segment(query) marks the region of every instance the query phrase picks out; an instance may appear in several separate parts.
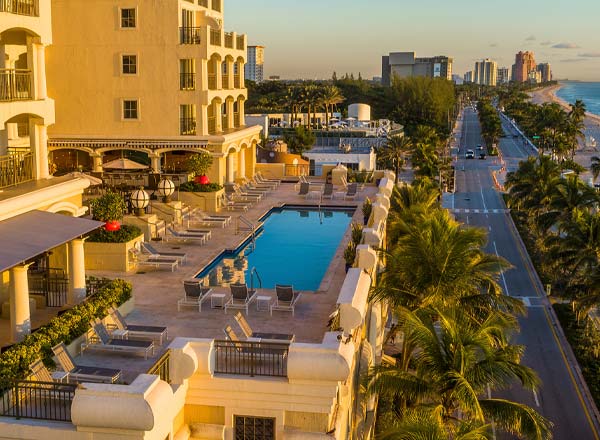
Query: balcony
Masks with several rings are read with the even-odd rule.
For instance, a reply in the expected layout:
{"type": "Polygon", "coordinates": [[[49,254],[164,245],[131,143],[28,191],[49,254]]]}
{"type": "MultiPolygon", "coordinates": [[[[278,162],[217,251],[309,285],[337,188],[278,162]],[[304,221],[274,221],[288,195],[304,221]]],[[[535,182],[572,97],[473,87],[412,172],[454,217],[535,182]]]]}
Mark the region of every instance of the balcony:
{"type": "Polygon", "coordinates": [[[196,119],[192,117],[187,117],[183,118],[180,118],[180,134],[184,136],[191,136],[196,135],[196,119]]]}
{"type": "Polygon", "coordinates": [[[241,87],[242,89],[240,80],[240,76],[239,74],[235,74],[234,77],[234,88],[236,89],[240,89],[241,87]]]}
{"type": "Polygon", "coordinates": [[[210,41],[211,45],[217,46],[221,46],[222,45],[221,32],[218,30],[211,29],[210,36],[210,41]]]}
{"type": "Polygon", "coordinates": [[[234,47],[234,39],[233,34],[228,32],[224,34],[224,46],[227,48],[233,49],[234,47]]]}
{"type": "Polygon", "coordinates": [[[32,153],[26,153],[24,154],[15,154],[8,156],[0,156],[0,189],[16,185],[34,180],[34,157],[32,153]]]}
{"type": "Polygon", "coordinates": [[[238,127],[242,126],[240,117],[240,113],[239,112],[235,112],[234,115],[234,127],[236,128],[240,128],[238,127]]]}
{"type": "Polygon", "coordinates": [[[236,48],[239,50],[243,50],[245,49],[244,44],[244,37],[242,36],[238,36],[237,39],[236,44],[236,48]]]}
{"type": "Polygon", "coordinates": [[[211,134],[215,134],[216,132],[216,117],[212,116],[210,116],[207,118],[208,126],[208,133],[211,134]]]}
{"type": "Polygon", "coordinates": [[[198,5],[203,7],[207,8],[209,7],[208,2],[209,4],[209,0],[198,0],[198,5]]]}
{"type": "Polygon", "coordinates": [[[215,355],[215,374],[221,374],[251,376],[287,377],[287,362],[288,358],[289,344],[240,341],[214,341],[215,355]]]}
{"type": "Polygon", "coordinates": [[[192,90],[192,91],[196,89],[196,74],[194,73],[181,73],[180,76],[180,90],[192,90]]]}
{"type": "Polygon", "coordinates": [[[211,90],[216,90],[217,88],[217,79],[216,74],[208,74],[208,89],[211,90]]]}
{"type": "Polygon", "coordinates": [[[0,69],[0,102],[7,102],[16,101],[31,100],[32,96],[31,91],[32,75],[30,70],[10,69],[0,69]]]}
{"type": "Polygon", "coordinates": [[[71,406],[78,384],[52,383],[28,381],[0,382],[0,416],[54,421],[71,422],[71,406]]]}
{"type": "Polygon", "coordinates": [[[180,27],[180,44],[184,45],[191,44],[201,44],[201,27],[180,27]]]}
{"type": "Polygon", "coordinates": [[[0,0],[0,12],[6,12],[19,15],[23,15],[27,16],[38,17],[39,15],[39,0],[0,0]]]}
{"type": "Polygon", "coordinates": [[[212,0],[212,10],[216,11],[217,12],[222,12],[221,7],[221,0],[212,0]]]}

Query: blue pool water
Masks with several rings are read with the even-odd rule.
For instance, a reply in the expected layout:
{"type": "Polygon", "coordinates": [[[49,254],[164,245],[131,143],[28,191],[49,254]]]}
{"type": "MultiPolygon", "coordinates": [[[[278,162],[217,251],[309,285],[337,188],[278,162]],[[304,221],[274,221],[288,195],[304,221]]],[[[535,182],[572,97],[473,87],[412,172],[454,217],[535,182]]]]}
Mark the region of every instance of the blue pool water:
{"type": "MultiPolygon", "coordinates": [[[[276,284],[292,284],[296,290],[316,291],[351,221],[354,209],[342,209],[292,208],[284,208],[271,210],[263,219],[264,228],[256,240],[256,246],[253,250],[251,242],[246,243],[234,252],[225,252],[197,275],[207,286],[228,285],[233,282],[245,282],[250,286],[251,282],[250,271],[255,267],[261,279],[263,288],[273,289],[276,284]]],[[[254,275],[254,287],[258,287],[257,277],[254,275]]]]}

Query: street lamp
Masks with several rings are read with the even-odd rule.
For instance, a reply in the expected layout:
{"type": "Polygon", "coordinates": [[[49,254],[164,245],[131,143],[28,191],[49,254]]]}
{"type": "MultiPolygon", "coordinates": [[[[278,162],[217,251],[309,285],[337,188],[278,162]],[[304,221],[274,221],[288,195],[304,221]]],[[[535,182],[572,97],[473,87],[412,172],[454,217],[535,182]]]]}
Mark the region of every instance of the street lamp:
{"type": "Polygon", "coordinates": [[[139,189],[132,192],[131,195],[131,202],[133,207],[135,211],[136,216],[143,216],[145,212],[145,208],[149,205],[150,198],[147,192],[141,186],[139,189]]]}
{"type": "Polygon", "coordinates": [[[174,193],[175,189],[175,185],[173,181],[167,178],[163,178],[158,184],[157,191],[157,195],[163,198],[163,203],[170,203],[170,196],[174,193]]]}

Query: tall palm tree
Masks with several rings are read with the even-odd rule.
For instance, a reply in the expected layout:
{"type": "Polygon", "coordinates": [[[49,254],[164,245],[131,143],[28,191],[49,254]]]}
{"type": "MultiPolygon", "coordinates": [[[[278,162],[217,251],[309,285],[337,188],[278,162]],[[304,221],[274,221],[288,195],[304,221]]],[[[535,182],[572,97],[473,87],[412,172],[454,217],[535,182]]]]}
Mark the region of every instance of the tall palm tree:
{"type": "Polygon", "coordinates": [[[560,176],[560,169],[558,165],[550,156],[543,155],[536,158],[531,156],[525,161],[520,162],[517,170],[508,174],[506,180],[506,187],[510,195],[509,206],[514,208],[530,210],[533,214],[537,215],[547,205],[552,188],[556,185],[560,176]]]}
{"type": "Polygon", "coordinates": [[[400,172],[405,164],[405,159],[408,153],[413,147],[412,141],[408,137],[395,135],[388,137],[383,147],[380,148],[378,152],[378,158],[385,166],[389,166],[395,171],[396,177],[396,182],[398,182],[400,172]]]}
{"type": "Polygon", "coordinates": [[[339,88],[333,85],[327,85],[321,89],[321,96],[324,107],[325,105],[326,121],[326,127],[329,131],[329,126],[330,114],[334,114],[333,113],[334,106],[343,102],[344,98],[339,88]]]}

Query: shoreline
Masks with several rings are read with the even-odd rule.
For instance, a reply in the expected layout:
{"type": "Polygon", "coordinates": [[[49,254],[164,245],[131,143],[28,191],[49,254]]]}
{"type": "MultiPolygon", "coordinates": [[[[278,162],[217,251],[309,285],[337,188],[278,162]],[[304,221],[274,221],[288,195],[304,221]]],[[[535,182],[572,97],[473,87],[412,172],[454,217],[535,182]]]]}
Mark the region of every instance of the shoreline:
{"type": "MultiPolygon", "coordinates": [[[[545,87],[528,93],[533,103],[539,104],[546,103],[557,103],[567,111],[571,110],[569,103],[561,98],[556,94],[564,85],[560,83],[559,84],[545,87]]],[[[595,124],[600,124],[600,115],[597,115],[588,111],[586,114],[586,121],[595,124]]]]}

